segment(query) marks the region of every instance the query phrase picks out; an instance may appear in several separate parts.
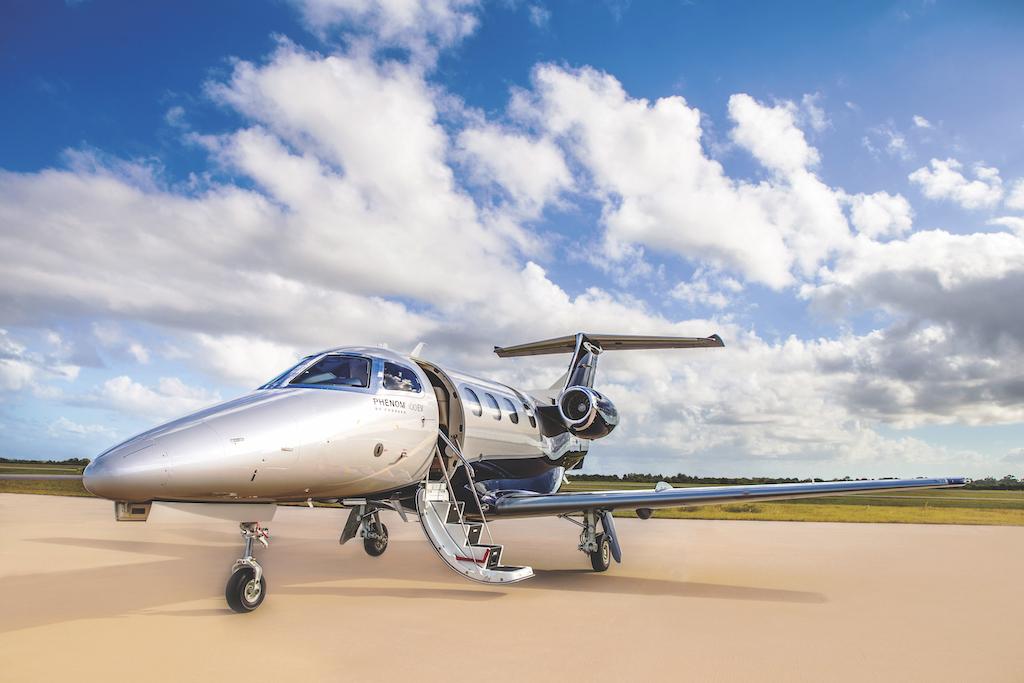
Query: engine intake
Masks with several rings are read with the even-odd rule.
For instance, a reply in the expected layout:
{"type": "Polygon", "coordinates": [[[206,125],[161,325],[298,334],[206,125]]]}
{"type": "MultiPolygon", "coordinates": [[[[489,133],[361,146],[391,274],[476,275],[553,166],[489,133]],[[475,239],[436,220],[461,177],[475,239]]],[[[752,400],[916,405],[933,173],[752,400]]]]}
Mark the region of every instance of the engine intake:
{"type": "Polygon", "coordinates": [[[591,440],[603,437],[610,433],[618,423],[618,413],[613,403],[599,392],[591,388],[583,386],[572,386],[563,391],[557,402],[559,413],[569,432],[578,437],[591,440]]]}

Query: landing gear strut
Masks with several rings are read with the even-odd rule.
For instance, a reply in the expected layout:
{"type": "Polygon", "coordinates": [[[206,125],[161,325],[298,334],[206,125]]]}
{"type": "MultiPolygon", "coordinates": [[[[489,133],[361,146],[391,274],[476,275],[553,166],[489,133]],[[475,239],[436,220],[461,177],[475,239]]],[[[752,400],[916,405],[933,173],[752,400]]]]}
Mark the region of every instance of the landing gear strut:
{"type": "Polygon", "coordinates": [[[622,560],[610,512],[604,511],[586,510],[583,514],[583,521],[579,522],[568,516],[563,517],[581,527],[579,550],[588,555],[594,572],[603,572],[608,570],[613,559],[618,562],[622,560]],[[598,532],[596,527],[600,518],[602,531],[598,532]]]}
{"type": "Polygon", "coordinates": [[[269,530],[261,526],[256,522],[243,522],[240,526],[245,545],[242,558],[235,561],[225,591],[226,601],[232,610],[239,613],[252,612],[262,603],[266,595],[266,583],[261,565],[253,557],[253,541],[261,543],[266,548],[269,544],[269,530]]]}

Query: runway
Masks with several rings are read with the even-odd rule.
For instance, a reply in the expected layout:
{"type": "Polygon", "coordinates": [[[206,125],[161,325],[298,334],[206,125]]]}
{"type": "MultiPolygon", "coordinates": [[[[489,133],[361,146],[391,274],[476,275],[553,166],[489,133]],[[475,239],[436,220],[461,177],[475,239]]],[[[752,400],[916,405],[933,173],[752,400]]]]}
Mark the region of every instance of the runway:
{"type": "Polygon", "coordinates": [[[859,680],[1022,681],[1024,670],[1015,657],[1024,636],[1024,528],[671,520],[617,520],[625,562],[598,576],[576,549],[577,528],[557,518],[494,523],[495,540],[506,545],[506,562],[532,565],[538,576],[519,585],[495,587],[471,583],[445,568],[427,545],[417,522],[386,516],[392,542],[382,558],[367,557],[358,541],[337,545],[344,511],[282,507],[271,524],[272,546],[256,553],[267,572],[269,596],[259,611],[241,616],[226,610],[223,585],[242,544],[235,525],[155,507],[148,523],[115,523],[112,503],[95,499],[1,494],[0,507],[0,681],[86,680],[195,681],[251,678],[258,680],[529,680],[533,681],[736,680],[859,680]]]}

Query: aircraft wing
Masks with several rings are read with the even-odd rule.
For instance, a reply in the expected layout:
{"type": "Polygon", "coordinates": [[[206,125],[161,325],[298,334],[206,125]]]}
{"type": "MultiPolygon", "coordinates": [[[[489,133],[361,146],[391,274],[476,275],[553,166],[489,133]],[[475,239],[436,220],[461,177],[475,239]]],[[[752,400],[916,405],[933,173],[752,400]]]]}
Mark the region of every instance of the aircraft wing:
{"type": "Polygon", "coordinates": [[[646,509],[677,507],[756,501],[772,501],[844,494],[921,489],[961,487],[970,480],[963,478],[917,478],[781,484],[710,486],[675,488],[663,483],[655,489],[541,494],[532,494],[525,491],[491,492],[481,497],[489,516],[517,517],[562,514],[587,510],[646,509]]]}

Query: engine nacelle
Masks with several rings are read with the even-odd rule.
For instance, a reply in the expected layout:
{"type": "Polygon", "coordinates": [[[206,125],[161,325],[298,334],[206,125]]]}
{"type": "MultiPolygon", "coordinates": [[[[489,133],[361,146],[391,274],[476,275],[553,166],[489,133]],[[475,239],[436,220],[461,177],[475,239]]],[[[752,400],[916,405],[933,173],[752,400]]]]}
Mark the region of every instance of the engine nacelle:
{"type": "Polygon", "coordinates": [[[613,403],[599,392],[591,388],[583,386],[572,386],[563,391],[557,402],[559,413],[569,432],[578,437],[590,440],[601,438],[610,433],[618,423],[618,413],[613,403]]]}

